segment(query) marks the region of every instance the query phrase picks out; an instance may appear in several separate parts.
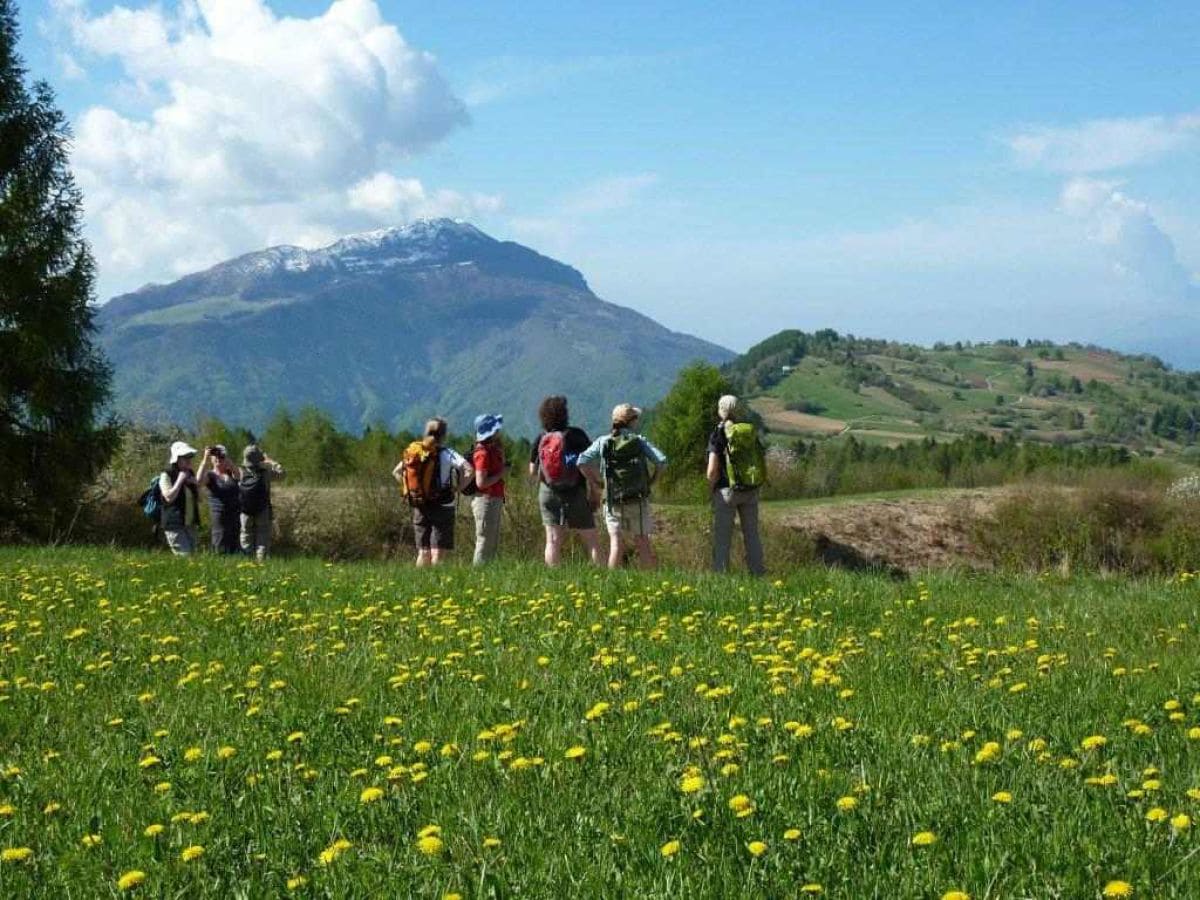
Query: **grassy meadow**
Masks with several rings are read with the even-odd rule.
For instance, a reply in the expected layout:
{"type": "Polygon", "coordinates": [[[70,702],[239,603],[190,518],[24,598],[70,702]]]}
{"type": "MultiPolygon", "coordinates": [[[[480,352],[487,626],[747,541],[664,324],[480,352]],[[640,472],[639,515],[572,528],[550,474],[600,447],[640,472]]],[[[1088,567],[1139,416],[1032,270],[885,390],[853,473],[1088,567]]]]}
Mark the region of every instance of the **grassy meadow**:
{"type": "Polygon", "coordinates": [[[483,571],[274,559],[264,566],[211,558],[180,562],[159,552],[0,550],[0,897],[731,897],[1193,897],[1200,871],[1193,817],[1200,813],[1200,647],[1197,580],[938,575],[922,583],[806,568],[775,581],[503,565],[483,571]]]}

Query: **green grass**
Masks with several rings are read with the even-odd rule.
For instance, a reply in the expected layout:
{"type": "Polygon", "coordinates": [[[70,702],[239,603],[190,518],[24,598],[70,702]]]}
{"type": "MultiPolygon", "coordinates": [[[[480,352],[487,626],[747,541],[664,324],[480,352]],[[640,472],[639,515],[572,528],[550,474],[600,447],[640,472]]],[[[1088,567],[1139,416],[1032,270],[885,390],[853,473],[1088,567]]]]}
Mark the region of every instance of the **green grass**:
{"type": "Polygon", "coordinates": [[[926,585],[811,569],[776,582],[519,567],[443,570],[276,560],[264,567],[92,550],[6,551],[0,558],[0,847],[31,849],[30,861],[0,863],[0,897],[112,897],[123,872],[146,873],[135,896],[282,897],[291,878],[307,878],[296,897],[664,897],[797,896],[803,884],[820,885],[826,897],[935,897],[956,889],[977,897],[1096,897],[1111,878],[1130,881],[1140,896],[1189,896],[1200,875],[1194,831],[1145,819],[1152,808],[1193,815],[1200,786],[1200,741],[1187,738],[1200,706],[1196,581],[935,577],[926,585]],[[422,854],[417,835],[430,824],[441,828],[437,853],[422,854]],[[327,866],[318,860],[339,839],[351,845],[327,866]],[[698,793],[680,791],[687,771],[701,775],[698,793]],[[729,805],[742,794],[753,811],[739,819],[729,805]],[[935,833],[932,847],[909,846],[921,830],[935,833]],[[1108,738],[1102,749],[1080,749],[1089,734],[1108,738]],[[179,858],[189,845],[205,848],[194,862],[179,858]],[[659,848],[676,839],[680,853],[665,859],[659,848]],[[1109,772],[1115,784],[1088,785],[1109,772]]]}

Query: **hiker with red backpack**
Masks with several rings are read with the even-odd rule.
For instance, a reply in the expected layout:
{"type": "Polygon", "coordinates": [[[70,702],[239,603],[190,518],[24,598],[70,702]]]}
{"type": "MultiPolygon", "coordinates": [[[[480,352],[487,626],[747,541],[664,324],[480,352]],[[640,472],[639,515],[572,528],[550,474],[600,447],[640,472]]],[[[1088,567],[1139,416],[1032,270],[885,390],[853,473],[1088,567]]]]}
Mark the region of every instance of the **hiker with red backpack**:
{"type": "Polygon", "coordinates": [[[764,448],[757,429],[753,424],[745,421],[740,402],[734,395],[724,395],[718,401],[718,424],[710,436],[707,457],[707,478],[712,498],[713,514],[713,567],[716,572],[726,572],[730,558],[735,514],[740,522],[748,571],[755,575],[765,575],[764,555],[758,527],[759,488],[766,482],[766,465],[764,448]]]}
{"type": "Polygon", "coordinates": [[[667,456],[635,429],[642,415],[640,409],[628,403],[613,408],[611,433],[596,440],[578,457],[578,465],[593,482],[597,479],[603,484],[605,519],[610,538],[609,569],[620,567],[626,539],[632,538],[637,551],[639,565],[646,570],[658,565],[650,541],[653,528],[649,502],[651,487],[659,471],[667,462],[667,456]]]}
{"type": "Polygon", "coordinates": [[[505,500],[505,477],[507,466],[500,434],[503,427],[503,416],[485,413],[475,418],[476,443],[472,455],[475,489],[471,504],[476,527],[476,539],[473,564],[478,566],[495,558],[499,542],[501,518],[505,500]]]}
{"type": "Polygon", "coordinates": [[[447,433],[447,422],[441,418],[433,418],[426,423],[423,439],[408,444],[401,460],[392,472],[413,512],[417,566],[439,565],[454,547],[454,531],[457,494],[461,485],[468,483],[472,476],[471,464],[452,448],[444,446],[447,433]]]}
{"type": "Polygon", "coordinates": [[[560,395],[545,397],[539,407],[538,413],[544,432],[533,445],[529,466],[530,476],[538,479],[538,501],[546,536],[544,558],[547,566],[555,568],[560,562],[563,539],[567,530],[574,531],[586,546],[592,564],[600,565],[601,559],[599,541],[595,526],[594,510],[599,506],[599,491],[594,490],[578,467],[579,456],[590,446],[591,440],[583,430],[569,425],[568,399],[560,395]]]}

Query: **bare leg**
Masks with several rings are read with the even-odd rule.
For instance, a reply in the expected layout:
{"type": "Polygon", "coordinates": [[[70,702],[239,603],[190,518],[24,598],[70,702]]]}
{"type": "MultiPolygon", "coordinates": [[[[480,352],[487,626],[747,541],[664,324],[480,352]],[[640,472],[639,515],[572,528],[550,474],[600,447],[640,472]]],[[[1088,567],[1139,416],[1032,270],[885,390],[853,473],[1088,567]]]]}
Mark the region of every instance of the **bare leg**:
{"type": "Polygon", "coordinates": [[[545,529],[546,539],[544,556],[545,564],[549,567],[555,567],[559,565],[563,538],[564,527],[560,525],[547,525],[545,529]]]}
{"type": "Polygon", "coordinates": [[[449,551],[443,550],[435,547],[430,550],[430,558],[432,566],[438,566],[447,558],[449,551]]]}
{"type": "Polygon", "coordinates": [[[602,557],[599,538],[596,529],[584,529],[576,532],[588,550],[589,558],[593,565],[602,565],[602,557]]]}
{"type": "Polygon", "coordinates": [[[427,549],[419,549],[417,553],[416,562],[417,567],[425,567],[430,565],[430,551],[427,549]]]}
{"type": "Polygon", "coordinates": [[[610,530],[609,535],[610,543],[608,565],[609,569],[617,569],[621,566],[623,546],[623,541],[619,530],[614,531],[610,530]]]}

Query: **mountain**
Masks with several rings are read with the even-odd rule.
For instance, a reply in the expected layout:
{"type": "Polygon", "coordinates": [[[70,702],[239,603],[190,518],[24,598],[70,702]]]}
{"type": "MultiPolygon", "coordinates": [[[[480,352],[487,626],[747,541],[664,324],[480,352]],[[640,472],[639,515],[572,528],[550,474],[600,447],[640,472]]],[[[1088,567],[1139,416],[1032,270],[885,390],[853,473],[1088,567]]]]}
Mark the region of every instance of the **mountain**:
{"type": "Polygon", "coordinates": [[[856,338],[827,330],[814,333],[787,330],[765,340],[723,368],[777,437],[838,437],[896,444],[929,436],[945,439],[972,431],[1054,443],[1121,444],[1138,451],[1200,454],[1200,373],[1175,371],[1154,356],[1125,354],[1094,346],[1043,341],[939,344],[929,348],[883,340],[856,338]]]}
{"type": "Polygon", "coordinates": [[[439,219],[347,237],[317,251],[284,245],[239,257],[166,285],[151,285],[105,303],[98,315],[101,341],[114,367],[116,410],[138,422],[189,422],[204,414],[260,429],[277,409],[316,405],[330,413],[341,427],[354,430],[379,422],[391,428],[417,427],[432,414],[447,415],[454,431],[467,431],[476,413],[502,412],[513,434],[537,433],[536,404],[548,393],[567,394],[576,420],[596,427],[618,401],[652,404],[668,390],[679,368],[697,359],[723,363],[734,355],[718,346],[667,329],[647,317],[595,297],[580,272],[518,244],[494,239],[468,223],[439,219]]]}

